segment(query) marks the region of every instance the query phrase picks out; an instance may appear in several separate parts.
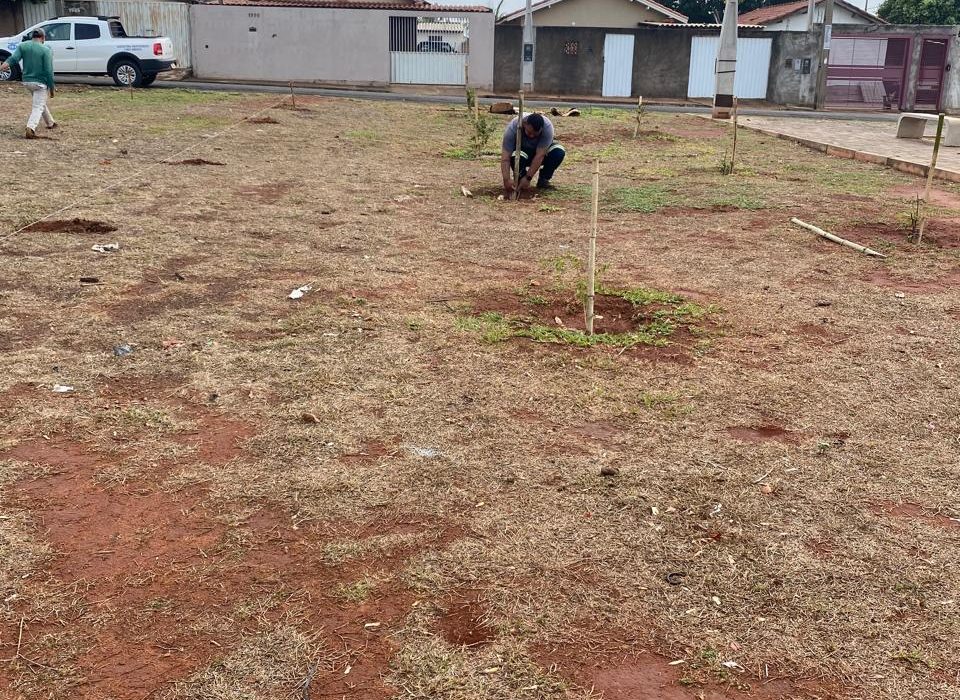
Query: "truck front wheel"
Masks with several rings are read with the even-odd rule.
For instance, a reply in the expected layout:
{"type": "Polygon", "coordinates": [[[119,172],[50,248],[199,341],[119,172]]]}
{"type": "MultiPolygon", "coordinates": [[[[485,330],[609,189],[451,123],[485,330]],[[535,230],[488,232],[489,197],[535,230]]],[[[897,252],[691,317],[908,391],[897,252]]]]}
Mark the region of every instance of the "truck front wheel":
{"type": "Polygon", "coordinates": [[[140,87],[143,82],[143,73],[139,65],[136,61],[129,59],[121,59],[113,63],[109,73],[117,86],[124,87],[140,87]]]}

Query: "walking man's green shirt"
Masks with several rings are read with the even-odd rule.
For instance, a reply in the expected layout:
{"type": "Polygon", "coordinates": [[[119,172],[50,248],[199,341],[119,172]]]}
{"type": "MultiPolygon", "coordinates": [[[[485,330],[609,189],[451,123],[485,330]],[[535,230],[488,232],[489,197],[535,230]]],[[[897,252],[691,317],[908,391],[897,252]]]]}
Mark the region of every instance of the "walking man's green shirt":
{"type": "Polygon", "coordinates": [[[22,82],[28,82],[39,83],[47,86],[48,90],[54,91],[54,83],[53,58],[51,49],[42,43],[34,41],[20,43],[11,56],[3,61],[9,65],[15,65],[19,60],[23,61],[22,82]]]}

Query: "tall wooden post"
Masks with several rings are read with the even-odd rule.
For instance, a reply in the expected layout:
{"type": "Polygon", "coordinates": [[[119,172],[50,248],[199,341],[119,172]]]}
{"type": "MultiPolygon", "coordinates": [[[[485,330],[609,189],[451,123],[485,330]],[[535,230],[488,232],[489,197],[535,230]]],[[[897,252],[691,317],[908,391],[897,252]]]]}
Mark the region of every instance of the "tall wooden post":
{"type": "Polygon", "coordinates": [[[923,206],[924,210],[920,215],[920,222],[917,240],[917,245],[921,244],[926,222],[926,210],[928,206],[929,198],[940,147],[945,116],[943,113],[939,113],[937,128],[931,162],[928,170],[927,177],[923,199],[923,206]]]}
{"type": "Polygon", "coordinates": [[[524,91],[519,91],[516,142],[515,152],[514,181],[515,187],[514,196],[516,200],[520,200],[520,182],[523,123],[524,91]]]}
{"type": "Polygon", "coordinates": [[[588,335],[593,335],[594,331],[595,274],[599,199],[599,159],[595,159],[594,163],[592,183],[592,204],[591,227],[588,250],[587,273],[587,286],[585,304],[585,317],[586,331],[588,335]]]}

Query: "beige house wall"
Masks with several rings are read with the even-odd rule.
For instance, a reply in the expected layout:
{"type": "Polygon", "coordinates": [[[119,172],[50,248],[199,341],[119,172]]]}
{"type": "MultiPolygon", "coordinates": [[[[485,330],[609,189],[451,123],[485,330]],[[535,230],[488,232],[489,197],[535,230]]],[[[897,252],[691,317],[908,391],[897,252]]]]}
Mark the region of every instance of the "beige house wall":
{"type": "MultiPolygon", "coordinates": [[[[567,0],[533,13],[533,26],[567,26],[617,28],[636,28],[640,22],[675,22],[673,18],[652,10],[641,3],[628,0],[567,0]]],[[[521,17],[508,24],[522,24],[521,17]]]]}

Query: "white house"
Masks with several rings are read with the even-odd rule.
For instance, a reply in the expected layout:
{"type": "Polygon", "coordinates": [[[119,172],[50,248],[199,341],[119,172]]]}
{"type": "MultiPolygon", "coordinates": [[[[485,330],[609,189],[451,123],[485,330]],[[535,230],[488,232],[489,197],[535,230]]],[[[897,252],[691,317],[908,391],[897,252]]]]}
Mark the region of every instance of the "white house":
{"type": "MultiPolygon", "coordinates": [[[[807,31],[808,0],[797,0],[793,2],[765,6],[739,15],[738,22],[742,25],[762,25],[766,31],[807,31]]],[[[888,24],[884,20],[844,0],[834,0],[834,8],[833,23],[838,24],[850,24],[879,25],[888,24]]],[[[824,0],[816,0],[814,24],[823,23],[824,0]]]]}

